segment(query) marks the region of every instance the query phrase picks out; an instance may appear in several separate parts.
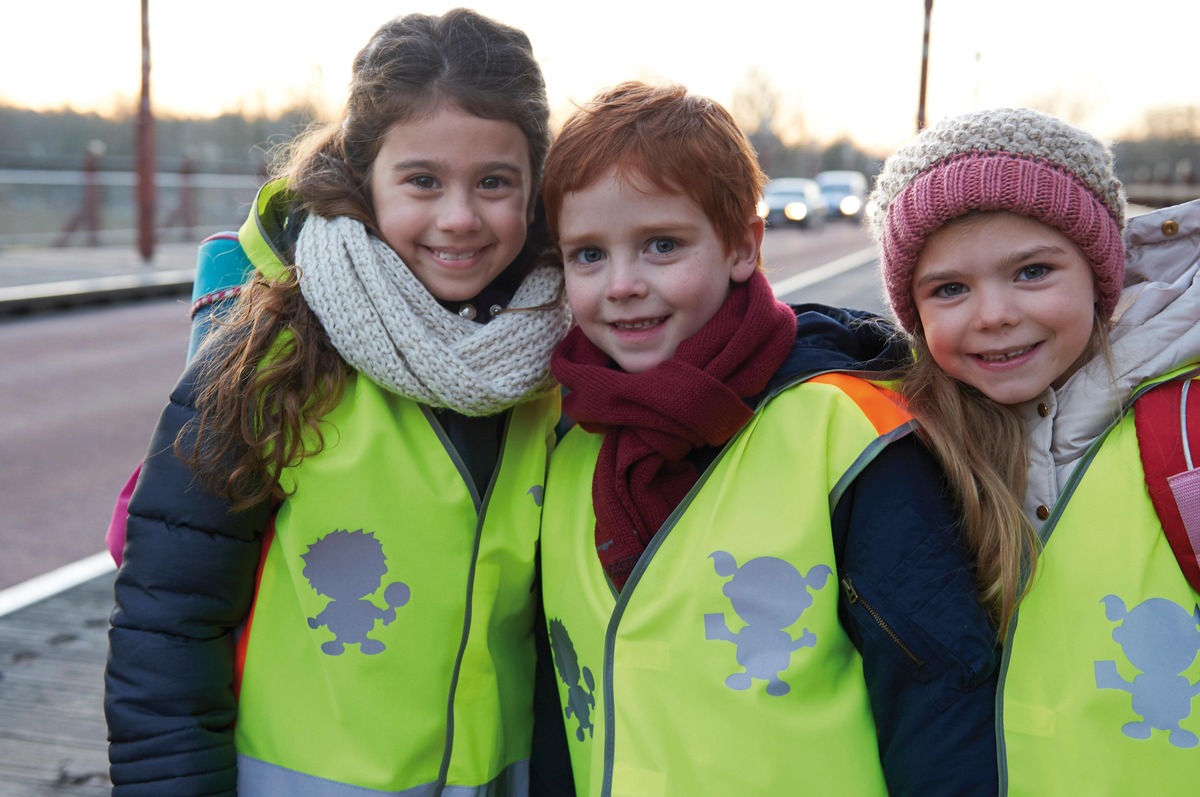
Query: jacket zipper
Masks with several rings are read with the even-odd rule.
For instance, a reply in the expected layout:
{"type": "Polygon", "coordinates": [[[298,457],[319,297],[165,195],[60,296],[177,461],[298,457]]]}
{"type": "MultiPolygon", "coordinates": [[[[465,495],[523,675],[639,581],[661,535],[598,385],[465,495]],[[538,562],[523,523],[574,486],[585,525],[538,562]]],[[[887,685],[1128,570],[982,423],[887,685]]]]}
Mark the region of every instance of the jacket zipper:
{"type": "Polygon", "coordinates": [[[881,616],[857,591],[847,576],[841,580],[842,587],[851,605],[860,604],[877,625],[885,634],[901,651],[911,661],[918,667],[923,667],[924,663],[900,638],[881,616]]]}

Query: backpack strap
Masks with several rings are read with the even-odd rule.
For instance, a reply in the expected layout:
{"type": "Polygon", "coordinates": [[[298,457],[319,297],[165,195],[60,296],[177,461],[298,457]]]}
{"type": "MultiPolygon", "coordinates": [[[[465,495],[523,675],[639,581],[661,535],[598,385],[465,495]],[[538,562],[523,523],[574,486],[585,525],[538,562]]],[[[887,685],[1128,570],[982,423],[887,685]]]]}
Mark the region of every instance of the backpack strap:
{"type": "Polygon", "coordinates": [[[212,315],[238,295],[243,285],[253,273],[254,267],[240,243],[236,233],[222,231],[207,238],[198,247],[196,273],[193,289],[191,314],[192,322],[187,358],[189,363],[212,326],[212,315]]]}
{"type": "Polygon", "coordinates": [[[1200,386],[1191,391],[1192,379],[1168,381],[1152,388],[1134,402],[1134,420],[1147,488],[1166,537],[1183,573],[1193,589],[1200,591],[1200,471],[1195,466],[1200,459],[1200,386]]]}

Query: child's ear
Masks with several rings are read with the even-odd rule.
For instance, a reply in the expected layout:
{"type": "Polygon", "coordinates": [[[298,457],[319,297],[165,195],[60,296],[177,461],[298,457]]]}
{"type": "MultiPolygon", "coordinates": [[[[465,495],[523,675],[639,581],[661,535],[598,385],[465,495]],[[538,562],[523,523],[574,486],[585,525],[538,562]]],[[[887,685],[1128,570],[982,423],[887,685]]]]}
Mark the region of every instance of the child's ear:
{"type": "Polygon", "coordinates": [[[743,233],[735,245],[732,254],[733,261],[731,272],[731,280],[738,283],[747,281],[758,268],[760,261],[760,254],[764,231],[764,220],[756,215],[748,220],[743,233]]]}

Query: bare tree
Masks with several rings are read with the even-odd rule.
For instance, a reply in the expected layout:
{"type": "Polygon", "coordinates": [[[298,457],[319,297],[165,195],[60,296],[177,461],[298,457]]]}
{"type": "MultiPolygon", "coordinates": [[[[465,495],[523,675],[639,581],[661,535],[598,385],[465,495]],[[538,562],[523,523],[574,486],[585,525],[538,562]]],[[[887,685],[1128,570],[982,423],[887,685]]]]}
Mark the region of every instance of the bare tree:
{"type": "Polygon", "coordinates": [[[779,105],[779,93],[767,75],[756,68],[749,69],[735,89],[733,94],[731,112],[737,122],[748,135],[773,128],[779,105]]]}
{"type": "Polygon", "coordinates": [[[1144,119],[1144,137],[1170,141],[1200,143],[1200,105],[1176,105],[1147,109],[1144,119]]]}
{"type": "Polygon", "coordinates": [[[751,68],[735,89],[732,101],[731,112],[747,135],[759,156],[760,166],[770,176],[801,175],[811,172],[811,164],[807,128],[803,115],[797,108],[785,109],[781,100],[781,95],[768,76],[759,70],[751,68]]]}
{"type": "Polygon", "coordinates": [[[1096,104],[1076,95],[1070,95],[1055,91],[1050,91],[1027,99],[1024,104],[1028,107],[1057,117],[1077,127],[1086,128],[1089,120],[1096,112],[1096,104]]]}

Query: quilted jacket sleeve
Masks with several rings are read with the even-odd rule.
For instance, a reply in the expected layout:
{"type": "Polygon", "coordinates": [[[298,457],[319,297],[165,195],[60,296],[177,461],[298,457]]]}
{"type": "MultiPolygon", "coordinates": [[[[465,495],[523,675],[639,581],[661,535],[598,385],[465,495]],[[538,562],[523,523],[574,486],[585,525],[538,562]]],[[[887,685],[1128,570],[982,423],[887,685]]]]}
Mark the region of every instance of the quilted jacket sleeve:
{"type": "Polygon", "coordinates": [[[234,514],[226,501],[200,489],[188,467],[173,452],[174,437],[194,414],[195,365],[182,376],[160,418],[130,503],[123,562],[117,574],[105,680],[105,711],[109,729],[110,767],[114,797],[213,795],[236,794],[236,763],[232,727],[237,708],[233,691],[234,635],[251,606],[262,531],[271,516],[269,504],[234,514]]]}
{"type": "Polygon", "coordinates": [[[970,557],[963,542],[957,515],[935,460],[913,434],[888,446],[857,478],[834,511],[835,544],[839,546],[840,609],[844,625],[860,651],[877,731],[886,780],[892,797],[989,797],[998,793],[994,699],[1000,666],[996,630],[979,602],[970,557]]]}

